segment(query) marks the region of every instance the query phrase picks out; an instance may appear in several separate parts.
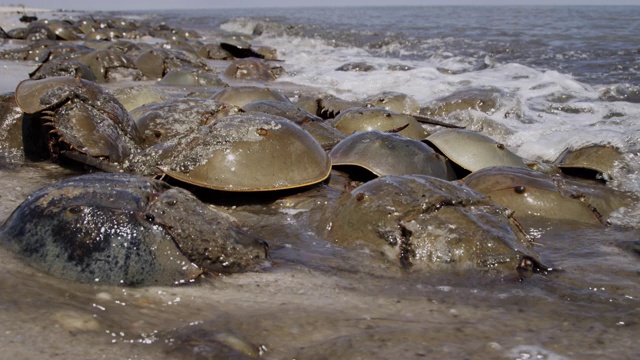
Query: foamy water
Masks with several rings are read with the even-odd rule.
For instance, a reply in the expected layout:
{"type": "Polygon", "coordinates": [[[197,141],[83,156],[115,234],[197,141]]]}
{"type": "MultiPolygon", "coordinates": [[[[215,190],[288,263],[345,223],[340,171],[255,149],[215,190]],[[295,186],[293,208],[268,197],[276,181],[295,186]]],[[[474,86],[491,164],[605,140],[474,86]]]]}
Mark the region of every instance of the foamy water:
{"type": "MultiPolygon", "coordinates": [[[[499,138],[521,157],[536,161],[554,161],[565,148],[577,148],[591,144],[605,144],[615,146],[626,154],[626,161],[620,164],[617,173],[622,181],[613,181],[614,186],[640,194],[640,172],[636,161],[640,146],[640,104],[624,93],[625,89],[633,93],[639,89],[625,82],[611,84],[606,75],[607,68],[617,66],[614,62],[603,65],[602,83],[584,81],[593,78],[594,74],[580,74],[582,79],[552,68],[536,68],[516,62],[498,62],[489,55],[472,57],[445,48],[438,53],[423,53],[424,59],[417,59],[416,49],[406,48],[395,36],[380,50],[346,44],[338,45],[323,33],[324,29],[316,36],[294,36],[275,31],[257,37],[256,41],[276,48],[280,57],[284,62],[287,73],[276,81],[315,87],[345,99],[361,99],[386,91],[396,91],[411,95],[422,105],[460,90],[472,88],[491,88],[503,92],[498,107],[488,115],[493,120],[506,126],[515,133],[499,138]],[[352,62],[365,62],[377,69],[369,72],[353,72],[335,71],[339,66],[352,62]],[[404,65],[411,69],[406,71],[388,70],[390,65],[404,65]],[[619,94],[619,98],[603,100],[606,92],[619,94]],[[457,74],[443,74],[438,68],[453,70],[457,74]],[[474,70],[479,64],[486,68],[474,70]],[[554,99],[569,99],[562,102],[554,99]]],[[[256,28],[274,22],[263,17],[247,18],[226,21],[220,26],[224,31],[252,34],[256,28]]],[[[444,47],[451,38],[423,40],[423,47],[438,45],[444,47]]],[[[584,52],[588,49],[575,48],[573,52],[584,52]]],[[[355,19],[354,23],[360,24],[363,19],[355,19]]],[[[630,71],[629,77],[635,76],[634,71],[630,71]]],[[[477,112],[474,116],[487,116],[477,112]]],[[[290,16],[288,22],[296,21],[290,16]]],[[[526,64],[532,59],[523,59],[526,64]]]]}

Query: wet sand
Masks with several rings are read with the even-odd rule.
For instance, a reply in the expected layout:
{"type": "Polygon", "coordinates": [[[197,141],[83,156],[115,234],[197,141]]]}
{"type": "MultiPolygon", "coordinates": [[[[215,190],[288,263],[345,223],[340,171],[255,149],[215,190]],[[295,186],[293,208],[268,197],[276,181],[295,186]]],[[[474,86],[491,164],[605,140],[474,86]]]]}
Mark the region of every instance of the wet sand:
{"type": "MultiPolygon", "coordinates": [[[[259,272],[209,277],[193,285],[177,287],[124,288],[74,284],[50,277],[26,266],[6,251],[0,252],[0,321],[4,324],[0,347],[4,355],[14,359],[45,358],[97,358],[112,359],[189,358],[183,349],[168,346],[165,340],[179,336],[172,329],[179,329],[190,334],[223,334],[236,337],[262,348],[266,359],[357,359],[425,358],[524,359],[538,356],[549,359],[602,357],[609,358],[632,358],[638,355],[637,336],[640,292],[637,255],[618,248],[616,242],[638,238],[638,232],[612,229],[586,229],[548,232],[537,241],[546,245],[541,254],[565,270],[546,277],[535,275],[520,282],[515,279],[490,279],[480,274],[410,274],[392,270],[369,254],[344,251],[313,236],[306,224],[307,212],[293,214],[253,205],[233,210],[239,219],[262,218],[246,227],[250,232],[268,239],[273,250],[270,266],[259,272]]],[[[73,173],[48,162],[10,170],[2,170],[1,183],[4,190],[0,216],[4,219],[32,190],[73,173]]],[[[183,343],[190,350],[201,340],[192,338],[183,343]]]]}

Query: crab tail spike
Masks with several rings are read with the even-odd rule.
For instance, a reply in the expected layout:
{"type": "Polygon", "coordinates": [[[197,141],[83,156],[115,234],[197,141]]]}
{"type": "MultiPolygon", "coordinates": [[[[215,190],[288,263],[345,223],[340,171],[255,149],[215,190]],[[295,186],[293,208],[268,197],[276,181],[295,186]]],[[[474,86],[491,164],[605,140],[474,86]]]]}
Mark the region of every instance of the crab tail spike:
{"type": "Polygon", "coordinates": [[[424,116],[415,115],[413,116],[418,122],[423,123],[425,123],[433,125],[436,125],[448,128],[459,128],[457,129],[466,128],[463,126],[461,126],[444,122],[433,118],[424,116]]]}

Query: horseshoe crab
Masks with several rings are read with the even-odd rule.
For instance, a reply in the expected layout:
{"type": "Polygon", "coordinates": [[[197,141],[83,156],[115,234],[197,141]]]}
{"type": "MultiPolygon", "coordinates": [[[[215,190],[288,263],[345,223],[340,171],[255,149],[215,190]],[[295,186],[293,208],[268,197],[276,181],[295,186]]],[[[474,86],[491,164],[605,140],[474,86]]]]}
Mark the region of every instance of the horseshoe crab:
{"type": "Polygon", "coordinates": [[[273,81],[279,76],[282,71],[282,67],[272,67],[265,61],[254,58],[247,58],[243,59],[238,59],[233,61],[226,69],[222,75],[227,79],[244,80],[248,80],[264,82],[273,81]]]}
{"type": "Polygon", "coordinates": [[[149,79],[160,79],[171,70],[187,67],[204,70],[209,70],[208,66],[200,56],[191,54],[187,52],[175,49],[161,49],[156,48],[145,51],[135,58],[134,63],[137,68],[149,79]]]}
{"type": "Polygon", "coordinates": [[[515,215],[521,223],[534,225],[539,218],[546,221],[572,221],[594,225],[607,225],[607,217],[612,211],[627,205],[625,198],[628,196],[603,186],[596,186],[579,183],[559,177],[555,177],[526,168],[497,166],[486,168],[475,172],[462,179],[465,185],[492,198],[496,202],[514,211],[515,215]]]}
{"type": "Polygon", "coordinates": [[[190,133],[200,126],[208,124],[216,118],[239,112],[239,108],[222,104],[212,99],[192,98],[182,98],[149,105],[139,108],[132,112],[132,115],[136,117],[136,124],[141,134],[143,139],[142,143],[143,147],[149,147],[154,145],[171,139],[182,134],[190,133]]]}
{"type": "Polygon", "coordinates": [[[196,69],[190,69],[186,68],[184,69],[175,69],[171,70],[164,75],[158,84],[172,86],[198,86],[221,87],[225,86],[225,84],[219,77],[219,76],[213,73],[196,69]]]}
{"type": "Polygon", "coordinates": [[[337,129],[347,135],[349,135],[357,131],[364,131],[377,130],[397,133],[411,139],[422,140],[426,138],[428,134],[415,118],[409,115],[400,114],[381,108],[352,108],[341,112],[336,117],[333,124],[337,129]]]}
{"type": "Polygon", "coordinates": [[[527,167],[522,158],[513,153],[502,144],[483,134],[473,131],[462,129],[443,129],[427,137],[425,141],[463,169],[469,172],[473,172],[486,167],[497,166],[506,166],[527,167]]]}
{"type": "Polygon", "coordinates": [[[430,104],[422,108],[419,112],[423,115],[441,117],[447,116],[457,111],[470,110],[477,110],[489,114],[493,113],[498,106],[499,99],[503,94],[499,89],[491,87],[485,88],[474,88],[464,89],[447,96],[436,99],[430,104]]]}
{"type": "Polygon", "coordinates": [[[607,181],[611,180],[614,169],[615,162],[622,160],[622,154],[614,147],[603,145],[591,145],[576,149],[565,149],[558,157],[554,163],[565,174],[583,178],[607,181]]]}
{"type": "Polygon", "coordinates": [[[186,190],[172,187],[161,181],[127,174],[96,173],[68,179],[45,187],[35,192],[15,210],[0,230],[0,244],[21,256],[30,265],[57,277],[85,283],[134,286],[139,285],[168,285],[188,282],[206,271],[223,272],[236,272],[255,268],[266,256],[264,243],[240,231],[229,217],[200,202],[186,190]]]}
{"type": "Polygon", "coordinates": [[[329,153],[333,165],[351,165],[361,167],[371,172],[377,176],[416,174],[428,175],[449,180],[454,179],[455,175],[451,166],[445,157],[437,153],[424,143],[396,134],[387,133],[375,131],[357,132],[349,136],[336,145],[329,153]]]}
{"type": "Polygon", "coordinates": [[[532,251],[530,242],[512,217],[509,210],[499,206],[485,196],[470,189],[445,180],[423,175],[406,175],[402,176],[384,176],[368,182],[354,189],[341,198],[325,232],[328,238],[344,246],[364,247],[379,252],[405,268],[426,271],[451,269],[459,271],[474,270],[502,276],[517,271],[521,274],[527,270],[546,272],[547,267],[541,264],[537,254],[532,251]]]}
{"type": "Polygon", "coordinates": [[[167,101],[169,97],[154,87],[144,86],[132,86],[130,87],[120,87],[112,91],[112,93],[116,98],[132,116],[136,120],[132,113],[132,111],[145,105],[167,101]]]}
{"type": "Polygon", "coordinates": [[[110,49],[104,50],[96,50],[78,57],[77,61],[86,65],[91,69],[95,76],[97,83],[106,82],[123,79],[137,80],[141,80],[143,76],[142,72],[136,68],[134,63],[121,51],[110,49]]]}
{"type": "Polygon", "coordinates": [[[27,142],[24,149],[33,153],[43,152],[43,147],[48,149],[49,156],[56,160],[60,154],[73,158],[79,158],[88,163],[98,159],[107,160],[111,163],[120,163],[139,149],[140,137],[136,126],[128,113],[115,97],[93,82],[77,78],[63,77],[53,77],[40,80],[26,80],[21,82],[16,89],[16,102],[25,114],[24,121],[29,138],[29,146],[33,149],[27,149],[27,142]]]}
{"type": "Polygon", "coordinates": [[[412,97],[406,94],[392,91],[387,91],[371,96],[365,99],[366,107],[381,107],[394,112],[404,114],[417,114],[420,108],[418,102],[412,97]]]}
{"type": "Polygon", "coordinates": [[[345,138],[345,135],[327,123],[319,117],[299,107],[295,104],[289,101],[263,100],[258,100],[245,105],[241,108],[247,112],[261,112],[286,118],[297,124],[312,135],[324,149],[330,149],[343,139],[345,138]]]}
{"type": "Polygon", "coordinates": [[[29,75],[30,79],[35,80],[43,79],[49,77],[66,76],[80,78],[91,81],[97,81],[94,73],[86,64],[73,60],[50,60],[43,63],[31,73],[29,75]]]}
{"type": "Polygon", "coordinates": [[[227,87],[222,89],[211,96],[211,98],[220,102],[235,106],[242,107],[252,102],[260,100],[272,100],[290,102],[288,98],[279,92],[268,88],[257,87],[253,86],[235,86],[233,87],[227,87]]]}
{"type": "Polygon", "coordinates": [[[299,106],[304,108],[308,111],[314,113],[324,119],[331,119],[337,117],[340,113],[352,108],[360,108],[365,107],[365,103],[361,101],[352,101],[341,99],[331,95],[324,95],[319,97],[314,97],[308,100],[313,101],[308,105],[302,105],[307,101],[301,98],[298,102],[299,106]]]}
{"type": "Polygon", "coordinates": [[[31,41],[35,41],[44,39],[57,40],[79,40],[82,38],[77,34],[81,31],[68,22],[59,20],[40,20],[30,23],[27,27],[25,39],[31,41]]]}
{"type": "Polygon", "coordinates": [[[312,136],[292,122],[286,119],[262,113],[247,113],[220,118],[205,126],[201,126],[191,132],[148,148],[133,160],[133,167],[139,172],[149,172],[149,164],[155,165],[172,178],[201,187],[229,191],[262,191],[295,188],[317,183],[327,178],[331,167],[331,161],[322,148],[312,136]]]}

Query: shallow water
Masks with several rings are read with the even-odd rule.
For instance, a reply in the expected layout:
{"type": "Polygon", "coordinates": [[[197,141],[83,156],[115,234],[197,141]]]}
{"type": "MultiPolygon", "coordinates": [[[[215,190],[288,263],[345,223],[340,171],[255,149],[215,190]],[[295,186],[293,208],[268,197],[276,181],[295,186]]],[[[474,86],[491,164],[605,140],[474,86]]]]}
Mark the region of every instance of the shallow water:
{"type": "MultiPolygon", "coordinates": [[[[536,250],[556,270],[545,276],[537,274],[519,281],[515,276],[502,279],[468,272],[419,273],[403,271],[368,251],[343,249],[317,234],[314,203],[334,200],[336,195],[316,186],[305,191],[273,194],[251,200],[246,197],[219,199],[215,193],[199,192],[201,198],[225,207],[249,232],[270,242],[271,260],[261,271],[242,274],[210,276],[186,287],[125,288],[68,283],[33,270],[5,251],[0,249],[0,352],[9,359],[55,358],[154,359],[195,358],[188,350],[213,343],[206,338],[242,340],[268,359],[402,359],[425,358],[530,359],[640,358],[637,335],[640,330],[640,236],[637,205],[613,215],[611,227],[587,227],[575,224],[540,224],[535,228],[536,250]]],[[[257,40],[277,48],[289,73],[272,85],[288,89],[314,88],[349,98],[368,96],[385,89],[412,94],[422,104],[457,90],[473,87],[495,87],[506,94],[490,117],[514,132],[499,138],[520,155],[535,160],[551,161],[567,146],[592,142],[618,145],[626,155],[609,186],[640,194],[639,154],[640,105],[631,98],[602,99],[606,89],[635,89],[637,60],[626,57],[637,48],[637,17],[631,16],[640,9],[540,8],[536,17],[526,12],[531,8],[484,9],[479,8],[437,8],[425,18],[402,22],[408,9],[400,9],[391,17],[383,9],[349,10],[351,22],[334,9],[247,11],[232,11],[195,15],[191,12],[164,14],[165,18],[186,27],[189,23],[211,37],[225,29],[249,32],[267,16],[271,25],[257,40]],[[381,67],[372,73],[346,73],[333,70],[344,63],[363,60],[381,67]],[[506,49],[525,43],[525,48],[492,56],[492,66],[477,68],[498,44],[506,49]],[[401,72],[383,69],[387,64],[408,64],[415,69],[401,72]],[[618,42],[601,41],[615,31],[624,31],[618,42]],[[461,29],[450,19],[472,19],[461,29]],[[618,73],[611,70],[624,61],[630,65],[618,73]],[[442,74],[437,67],[461,71],[457,74],[442,74]],[[606,61],[605,68],[586,65],[606,61]],[[235,15],[255,17],[230,21],[235,15]],[[586,26],[600,19],[602,27],[586,26]],[[622,56],[600,56],[621,51],[622,56]],[[574,29],[589,28],[588,34],[574,29]],[[606,49],[593,48],[599,42],[606,49]]],[[[44,162],[0,170],[0,222],[36,188],[79,172],[44,162]]],[[[3,61],[4,91],[11,91],[34,65],[3,61]]]]}

